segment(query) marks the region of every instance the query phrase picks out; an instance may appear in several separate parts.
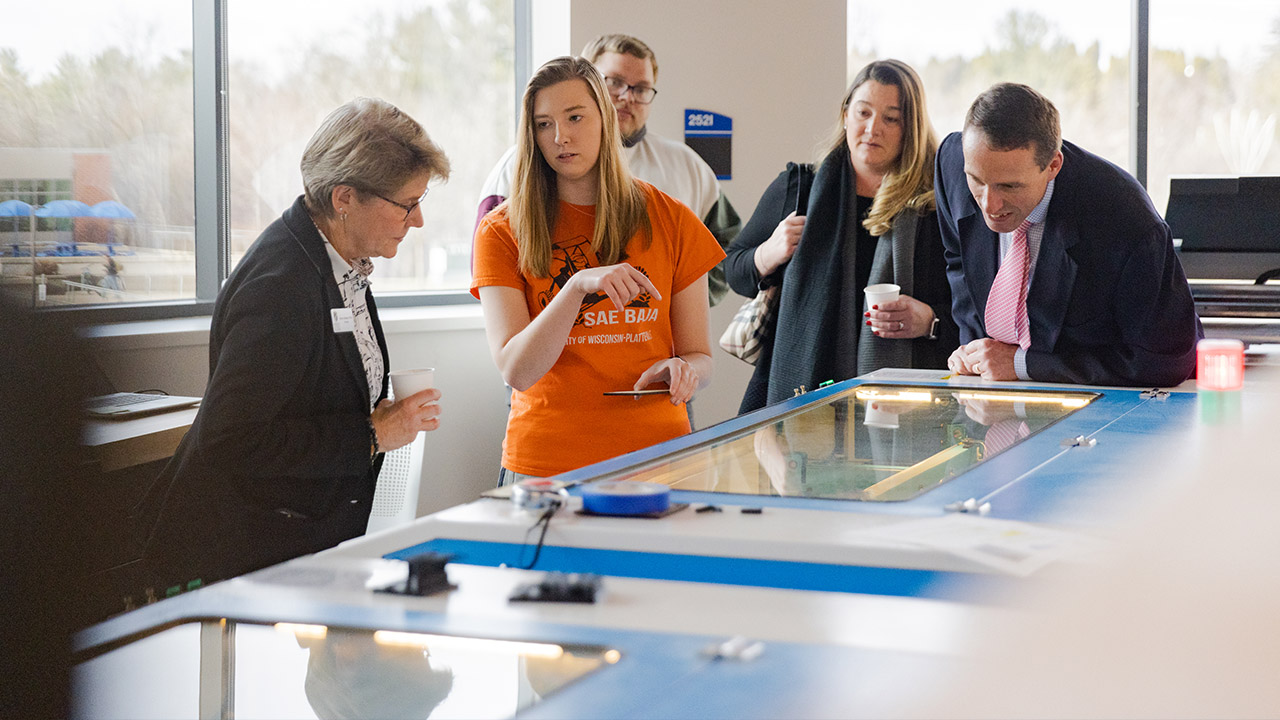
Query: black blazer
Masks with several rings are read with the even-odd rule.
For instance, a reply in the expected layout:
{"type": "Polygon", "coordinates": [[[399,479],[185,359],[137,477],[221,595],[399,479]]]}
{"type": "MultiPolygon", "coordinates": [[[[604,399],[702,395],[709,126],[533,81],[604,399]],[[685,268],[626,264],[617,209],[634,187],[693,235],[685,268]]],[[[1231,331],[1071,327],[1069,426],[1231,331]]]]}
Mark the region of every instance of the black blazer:
{"type": "MultiPolygon", "coordinates": [[[[210,376],[200,409],[190,431],[140,507],[142,527],[153,527],[144,554],[142,581],[161,588],[199,578],[206,584],[329,547],[364,532],[381,460],[370,463],[369,398],[368,382],[353,333],[334,333],[330,310],[344,306],[323,241],[300,197],[251,247],[218,294],[210,331],[210,376]]],[[[365,295],[386,368],[386,345],[371,292],[365,295]]],[[[387,395],[385,376],[377,398],[387,395]]]]}
{"type": "MultiPolygon", "coordinates": [[[[1152,204],[1144,188],[1124,170],[1064,140],[1062,150],[1064,158],[1048,208],[1043,238],[1027,297],[1032,342],[1027,354],[1027,371],[1032,380],[1120,386],[1169,386],[1184,382],[1195,370],[1195,344],[1203,335],[1186,278],[1173,246],[1169,229],[1152,204]]],[[[984,321],[987,297],[998,267],[999,239],[987,226],[967,186],[960,132],[946,137],[937,154],[935,185],[939,217],[953,299],[953,312],[963,343],[986,336],[984,321]]]]}
{"type": "MultiPolygon", "coordinates": [[[[931,212],[920,217],[916,225],[915,260],[913,269],[914,297],[932,307],[936,317],[940,318],[937,340],[919,338],[911,340],[916,366],[945,369],[947,358],[957,345],[957,329],[951,317],[951,298],[935,214],[931,212]]],[[[732,290],[746,297],[754,297],[760,287],[781,283],[793,273],[787,271],[791,263],[784,264],[767,278],[761,278],[754,262],[755,249],[769,238],[778,224],[793,210],[797,194],[791,170],[784,170],[766,189],[748,223],[727,250],[726,275],[732,290]]],[[[847,196],[852,203],[851,188],[844,188],[836,171],[852,179],[847,152],[837,152],[827,157],[819,169],[807,198],[807,220],[800,243],[830,244],[838,231],[831,219],[841,209],[819,207],[831,198],[847,196]]],[[[832,370],[837,343],[834,334],[820,333],[819,347],[787,347],[787,357],[777,359],[802,365],[809,376],[800,380],[811,390],[824,380],[844,380],[832,370]]],[[[774,314],[768,340],[762,349],[739,409],[740,414],[763,407],[770,402],[769,382],[775,358],[778,314],[774,314]]],[[[822,297],[811,306],[828,308],[814,312],[833,315],[838,312],[840,288],[823,287],[801,288],[805,295],[813,293],[822,297]]],[[[795,321],[813,325],[835,324],[834,317],[801,317],[795,321]]],[[[792,387],[772,388],[774,397],[790,397],[792,387]]]]}

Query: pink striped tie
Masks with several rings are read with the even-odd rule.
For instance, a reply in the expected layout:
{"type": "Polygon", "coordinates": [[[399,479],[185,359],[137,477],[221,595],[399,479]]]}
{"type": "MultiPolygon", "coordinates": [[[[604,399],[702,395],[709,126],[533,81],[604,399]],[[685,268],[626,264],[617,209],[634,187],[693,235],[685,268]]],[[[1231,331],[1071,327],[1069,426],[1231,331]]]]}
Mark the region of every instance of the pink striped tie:
{"type": "Polygon", "coordinates": [[[1024,420],[1015,417],[997,421],[990,425],[984,437],[984,443],[987,456],[994,455],[1010,447],[1020,440],[1026,438],[1029,434],[1029,427],[1024,420]]]}
{"type": "Polygon", "coordinates": [[[1028,220],[1023,222],[1015,231],[1011,245],[1000,266],[991,288],[986,307],[985,324],[988,336],[1003,343],[1019,345],[1023,350],[1030,346],[1029,322],[1026,304],[1026,296],[1030,261],[1027,234],[1032,223],[1028,220]]]}

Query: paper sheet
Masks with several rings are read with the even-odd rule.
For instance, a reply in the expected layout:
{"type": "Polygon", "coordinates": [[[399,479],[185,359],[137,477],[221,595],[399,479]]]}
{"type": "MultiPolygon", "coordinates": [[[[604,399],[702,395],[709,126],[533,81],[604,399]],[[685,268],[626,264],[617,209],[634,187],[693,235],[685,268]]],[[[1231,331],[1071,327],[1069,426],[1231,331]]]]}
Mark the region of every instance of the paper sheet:
{"type": "Polygon", "coordinates": [[[1066,559],[1082,559],[1101,550],[1104,544],[1096,538],[1033,524],[962,513],[953,513],[945,516],[884,525],[866,533],[878,538],[937,550],[976,562],[999,572],[1025,577],[1054,562],[1066,559]]]}

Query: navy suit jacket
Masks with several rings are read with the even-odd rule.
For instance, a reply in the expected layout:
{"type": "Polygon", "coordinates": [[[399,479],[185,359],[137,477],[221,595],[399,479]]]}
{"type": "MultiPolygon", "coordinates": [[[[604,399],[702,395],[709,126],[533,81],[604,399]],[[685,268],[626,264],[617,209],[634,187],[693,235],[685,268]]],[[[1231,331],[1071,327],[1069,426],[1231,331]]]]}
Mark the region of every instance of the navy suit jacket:
{"type": "MultiPolygon", "coordinates": [[[[155,582],[159,589],[200,577],[206,584],[329,547],[365,532],[381,457],[370,463],[370,390],[354,334],[334,332],[330,310],[345,307],[323,241],[300,197],[249,249],[219,293],[210,330],[210,377],[196,421],[140,508],[142,528],[152,528],[139,587],[155,582]]],[[[371,292],[365,291],[371,318],[387,368],[385,342],[371,292]]],[[[385,375],[376,397],[386,397],[385,375]]]]}
{"type": "MultiPolygon", "coordinates": [[[[1048,208],[1043,237],[1027,298],[1032,341],[1026,356],[1028,376],[1037,381],[1130,386],[1166,386],[1178,384],[1193,375],[1196,343],[1203,335],[1186,278],[1173,246],[1169,229],[1152,204],[1144,188],[1119,167],[1064,140],[1064,159],[1048,208]]],[[[937,154],[935,186],[939,220],[953,301],[953,311],[962,344],[985,336],[986,300],[998,268],[999,236],[987,226],[967,185],[960,132],[946,137],[937,154]]]]}

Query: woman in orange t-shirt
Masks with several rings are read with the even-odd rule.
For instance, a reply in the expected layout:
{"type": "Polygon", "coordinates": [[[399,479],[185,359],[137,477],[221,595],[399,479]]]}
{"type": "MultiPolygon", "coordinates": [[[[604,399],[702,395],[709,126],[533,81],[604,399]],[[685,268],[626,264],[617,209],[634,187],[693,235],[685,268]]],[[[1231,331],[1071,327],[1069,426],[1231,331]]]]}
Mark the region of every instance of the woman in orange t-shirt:
{"type": "Polygon", "coordinates": [[[712,235],[687,207],[631,176],[622,157],[616,114],[597,69],[584,59],[564,57],[550,61],[535,73],[524,94],[512,196],[482,220],[476,235],[472,290],[482,303],[490,349],[505,381],[514,388],[503,455],[504,483],[520,475],[542,477],[558,474],[687,433],[689,425],[684,403],[709,382],[712,370],[707,323],[707,272],[725,257],[712,235]],[[668,389],[670,394],[606,396],[605,391],[668,389]]]}

